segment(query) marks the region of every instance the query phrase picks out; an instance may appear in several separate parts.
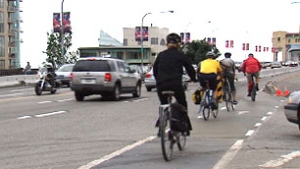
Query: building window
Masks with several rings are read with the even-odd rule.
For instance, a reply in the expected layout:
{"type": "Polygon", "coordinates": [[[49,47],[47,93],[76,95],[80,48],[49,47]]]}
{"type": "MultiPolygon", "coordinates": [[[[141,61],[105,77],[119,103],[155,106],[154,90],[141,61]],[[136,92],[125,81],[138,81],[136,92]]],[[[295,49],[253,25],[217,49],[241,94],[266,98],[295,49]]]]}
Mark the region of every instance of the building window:
{"type": "Polygon", "coordinates": [[[4,0],[0,0],[0,8],[4,8],[4,0]]]}
{"type": "Polygon", "coordinates": [[[128,39],[123,39],[123,46],[128,46],[128,39]]]}
{"type": "Polygon", "coordinates": [[[151,44],[154,45],[158,45],[158,38],[151,38],[151,44]]]}
{"type": "Polygon", "coordinates": [[[1,10],[0,13],[0,33],[4,33],[4,14],[1,10]]]}
{"type": "Polygon", "coordinates": [[[160,44],[161,46],[165,46],[166,44],[165,39],[161,39],[160,44]]]}
{"type": "Polygon", "coordinates": [[[277,41],[280,42],[281,38],[279,37],[278,36],[277,41]]]}
{"type": "Polygon", "coordinates": [[[291,43],[291,39],[288,39],[288,43],[291,43]]]}
{"type": "Polygon", "coordinates": [[[4,36],[0,36],[0,57],[5,57],[5,40],[4,36]]]}
{"type": "Polygon", "coordinates": [[[5,60],[0,60],[0,69],[5,69],[5,60]]]}
{"type": "Polygon", "coordinates": [[[128,58],[126,59],[140,59],[138,57],[138,53],[136,52],[129,52],[128,54],[128,58]]]}

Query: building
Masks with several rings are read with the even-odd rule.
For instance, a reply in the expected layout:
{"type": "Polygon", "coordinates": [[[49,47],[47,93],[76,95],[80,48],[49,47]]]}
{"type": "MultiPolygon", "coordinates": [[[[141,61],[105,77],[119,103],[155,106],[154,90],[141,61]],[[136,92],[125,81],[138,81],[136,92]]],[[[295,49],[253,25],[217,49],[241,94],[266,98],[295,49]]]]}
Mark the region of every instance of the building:
{"type": "Polygon", "coordinates": [[[283,31],[275,31],[277,32],[273,32],[272,41],[273,46],[272,50],[273,54],[273,60],[276,61],[295,61],[299,62],[300,60],[300,32],[294,33],[283,31]]]}
{"type": "Polygon", "coordinates": [[[0,19],[1,17],[0,24],[0,69],[20,68],[20,44],[22,41],[20,38],[20,34],[21,32],[20,28],[20,24],[22,21],[20,15],[22,11],[20,8],[20,2],[22,2],[22,0],[0,0],[0,19]]]}
{"type": "Polygon", "coordinates": [[[130,64],[153,64],[154,61],[159,52],[166,49],[166,41],[165,39],[169,32],[168,28],[148,27],[148,41],[143,41],[143,46],[141,41],[137,41],[135,33],[136,33],[136,28],[123,28],[123,42],[122,46],[116,45],[115,40],[113,39],[109,40],[109,36],[111,38],[108,34],[101,32],[100,33],[99,43],[99,47],[82,47],[77,49],[80,51],[80,57],[95,56],[100,56],[109,54],[112,57],[119,58],[125,60],[130,64]],[[144,54],[142,57],[142,48],[144,54]],[[106,44],[102,43],[106,41],[106,44]],[[113,43],[110,42],[115,42],[113,43]]]}

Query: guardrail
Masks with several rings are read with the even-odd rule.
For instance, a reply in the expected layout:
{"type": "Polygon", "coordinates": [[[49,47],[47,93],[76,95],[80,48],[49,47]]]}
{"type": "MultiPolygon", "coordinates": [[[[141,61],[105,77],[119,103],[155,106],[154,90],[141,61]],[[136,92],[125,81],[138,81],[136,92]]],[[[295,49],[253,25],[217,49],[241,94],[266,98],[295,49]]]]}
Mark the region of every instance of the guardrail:
{"type": "Polygon", "coordinates": [[[37,80],[37,76],[36,74],[32,75],[26,75],[22,74],[22,75],[4,76],[1,76],[0,79],[0,87],[12,86],[19,85],[25,85],[29,84],[36,83],[38,79],[37,80]]]}

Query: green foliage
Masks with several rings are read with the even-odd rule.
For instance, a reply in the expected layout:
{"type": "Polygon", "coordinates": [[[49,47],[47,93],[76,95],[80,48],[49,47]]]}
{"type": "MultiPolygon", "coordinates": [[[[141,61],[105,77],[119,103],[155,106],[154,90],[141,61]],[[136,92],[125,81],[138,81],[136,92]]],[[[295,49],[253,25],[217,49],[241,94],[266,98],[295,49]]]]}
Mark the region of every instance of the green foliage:
{"type": "Polygon", "coordinates": [[[205,59],[207,57],[205,57],[207,52],[212,51],[216,54],[216,58],[220,56],[220,53],[218,49],[214,46],[210,45],[207,43],[205,38],[201,40],[193,40],[191,43],[185,44],[185,48],[184,46],[182,47],[187,49],[186,52],[187,57],[189,57],[193,64],[197,64],[201,61],[205,59]]]}
{"type": "Polygon", "coordinates": [[[51,63],[53,67],[58,67],[64,64],[65,63],[72,63],[76,62],[78,54],[78,50],[77,52],[71,52],[67,53],[68,49],[72,46],[71,40],[72,42],[72,35],[73,34],[69,33],[64,34],[64,45],[63,52],[62,50],[61,39],[62,37],[60,33],[56,33],[52,32],[51,34],[47,32],[47,36],[48,38],[46,51],[42,51],[47,55],[45,62],[41,63],[44,65],[51,63]],[[64,57],[62,58],[62,51],[64,57]]]}

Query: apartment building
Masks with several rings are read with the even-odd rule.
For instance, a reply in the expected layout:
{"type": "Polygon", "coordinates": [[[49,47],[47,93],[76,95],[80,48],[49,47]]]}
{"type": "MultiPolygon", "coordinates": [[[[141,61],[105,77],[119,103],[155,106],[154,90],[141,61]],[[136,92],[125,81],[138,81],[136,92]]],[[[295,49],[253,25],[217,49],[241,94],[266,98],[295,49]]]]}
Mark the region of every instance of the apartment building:
{"type": "Polygon", "coordinates": [[[273,60],[276,61],[280,60],[281,61],[294,61],[299,62],[300,60],[300,33],[298,32],[295,33],[283,31],[275,31],[277,32],[273,32],[272,40],[273,48],[272,47],[273,53],[273,60]]]}
{"type": "Polygon", "coordinates": [[[21,31],[20,28],[20,24],[22,21],[20,17],[20,13],[23,11],[20,8],[20,3],[24,0],[0,0],[0,69],[7,69],[20,68],[20,43],[23,41],[20,39],[20,35],[21,31]]]}

